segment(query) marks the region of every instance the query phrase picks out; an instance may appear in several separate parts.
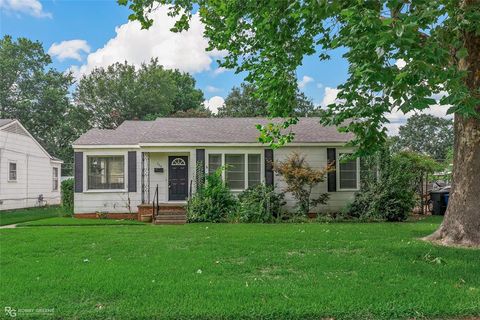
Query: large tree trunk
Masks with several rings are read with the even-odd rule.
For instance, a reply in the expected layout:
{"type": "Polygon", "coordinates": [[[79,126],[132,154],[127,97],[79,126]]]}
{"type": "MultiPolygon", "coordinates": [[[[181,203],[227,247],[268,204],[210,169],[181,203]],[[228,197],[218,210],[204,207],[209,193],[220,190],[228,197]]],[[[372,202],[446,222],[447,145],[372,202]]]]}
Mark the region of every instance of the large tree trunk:
{"type": "Polygon", "coordinates": [[[446,245],[480,246],[480,120],[476,119],[466,119],[457,115],[455,117],[455,148],[453,170],[453,182],[447,210],[443,223],[435,233],[425,238],[446,245]]]}
{"type": "MultiPolygon", "coordinates": [[[[480,115],[476,117],[466,118],[456,113],[454,123],[455,141],[454,145],[453,182],[447,211],[442,224],[435,233],[425,238],[445,245],[480,246],[480,115]]],[[[467,71],[465,82],[471,93],[479,98],[480,78],[480,36],[470,32],[464,32],[464,44],[468,52],[468,57],[459,61],[459,69],[467,71]]],[[[466,7],[478,4],[479,0],[466,0],[461,4],[466,7]]],[[[476,110],[480,113],[480,105],[476,110]]]]}

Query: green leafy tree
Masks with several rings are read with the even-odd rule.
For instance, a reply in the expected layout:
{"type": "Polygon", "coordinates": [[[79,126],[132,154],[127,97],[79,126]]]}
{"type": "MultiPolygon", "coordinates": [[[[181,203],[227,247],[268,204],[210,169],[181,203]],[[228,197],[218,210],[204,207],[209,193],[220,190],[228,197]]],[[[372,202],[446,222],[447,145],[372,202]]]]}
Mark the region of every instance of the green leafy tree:
{"type": "MultiPolygon", "coordinates": [[[[240,87],[233,87],[231,92],[230,92],[225,100],[224,106],[218,109],[218,116],[223,117],[265,117],[271,114],[268,109],[268,103],[262,100],[258,97],[257,90],[254,85],[247,83],[242,83],[240,87]]],[[[295,106],[292,111],[292,115],[299,116],[313,116],[318,115],[317,109],[311,100],[303,92],[297,91],[296,95],[295,106]]]]}
{"type": "Polygon", "coordinates": [[[218,109],[218,116],[223,117],[260,117],[268,115],[268,104],[256,97],[255,94],[256,90],[253,85],[246,83],[242,83],[240,87],[233,87],[231,91],[228,95],[225,100],[224,106],[218,109]]]}
{"type": "MultiPolygon", "coordinates": [[[[295,72],[305,56],[318,53],[321,60],[329,59],[329,49],[348,48],[344,56],[350,64],[348,79],[340,86],[339,103],[330,105],[322,123],[340,125],[342,130],[356,133],[353,143],[360,146],[360,154],[372,152],[386,140],[386,113],[396,110],[406,112],[424,109],[437,102],[431,97],[443,91],[447,93],[438,103],[452,106],[448,112],[455,114],[455,148],[452,193],[445,219],[437,231],[427,239],[447,244],[480,245],[480,218],[478,211],[480,204],[480,162],[478,158],[480,150],[480,0],[402,1],[396,0],[362,1],[321,0],[261,2],[250,0],[215,1],[211,0],[118,0],[120,4],[129,5],[132,12],[130,19],[139,20],[146,29],[154,22],[147,15],[159,4],[166,4],[178,19],[172,30],[177,32],[187,28],[193,11],[197,9],[205,26],[205,36],[209,39],[210,49],[220,49],[229,52],[220,65],[240,72],[247,71],[246,80],[255,84],[258,88],[260,97],[269,104],[269,113],[274,116],[290,116],[295,102],[297,86],[295,72]],[[405,61],[405,66],[396,66],[395,61],[405,61]]],[[[282,138],[282,131],[266,125],[262,138],[267,143],[289,142],[291,138],[282,138]]],[[[282,127],[297,123],[293,120],[285,123],[282,127]]]]}
{"type": "Polygon", "coordinates": [[[189,109],[184,111],[182,110],[176,112],[171,115],[171,117],[182,118],[204,118],[211,117],[213,116],[212,112],[208,109],[204,108],[200,109],[189,109]]]}
{"type": "Polygon", "coordinates": [[[0,39],[0,118],[17,118],[49,153],[62,159],[67,163],[71,163],[72,153],[70,143],[86,130],[84,122],[78,122],[74,125],[68,121],[75,119],[76,108],[69,102],[68,91],[73,82],[71,74],[65,74],[49,67],[51,60],[50,56],[44,52],[41,43],[24,38],[13,39],[8,35],[0,39]]]}
{"type": "Polygon", "coordinates": [[[102,128],[115,128],[125,120],[132,119],[152,119],[167,116],[180,111],[184,112],[190,109],[199,110],[204,110],[203,104],[203,94],[200,90],[195,88],[195,80],[188,74],[182,73],[177,70],[165,70],[156,59],[152,59],[149,64],[143,64],[138,68],[127,63],[116,63],[105,68],[98,68],[81,78],[74,94],[75,102],[90,113],[90,125],[102,128]]]}
{"type": "Polygon", "coordinates": [[[420,115],[414,115],[407,120],[407,123],[399,128],[399,135],[393,139],[393,149],[397,151],[404,150],[404,149],[421,153],[426,154],[439,161],[445,161],[448,152],[453,146],[454,135],[453,130],[453,121],[425,114],[420,115]]]}

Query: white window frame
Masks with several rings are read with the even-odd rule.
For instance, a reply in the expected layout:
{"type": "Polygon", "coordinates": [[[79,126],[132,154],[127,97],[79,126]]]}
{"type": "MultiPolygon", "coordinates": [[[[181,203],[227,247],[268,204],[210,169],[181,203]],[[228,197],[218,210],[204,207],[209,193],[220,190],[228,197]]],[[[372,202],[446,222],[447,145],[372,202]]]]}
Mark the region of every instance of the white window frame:
{"type": "Polygon", "coordinates": [[[8,182],[17,182],[18,180],[18,166],[17,161],[13,160],[8,160],[8,182]],[[11,179],[10,176],[10,164],[15,164],[15,179],[11,179]]]}
{"type": "Polygon", "coordinates": [[[60,186],[59,178],[59,168],[57,167],[52,167],[52,191],[58,191],[60,186]],[[54,173],[56,170],[57,174],[56,179],[54,173]],[[56,185],[57,187],[55,189],[55,179],[56,181],[56,185]]]}
{"type": "MultiPolygon", "coordinates": [[[[245,168],[244,172],[245,178],[245,184],[244,189],[230,189],[230,191],[235,192],[242,192],[248,188],[248,154],[256,154],[260,155],[260,183],[265,183],[264,162],[264,151],[258,149],[241,151],[232,149],[216,150],[213,149],[206,152],[205,171],[208,175],[209,169],[209,158],[210,154],[221,154],[221,166],[225,166],[225,154],[240,155],[244,155],[244,164],[245,168]]],[[[225,170],[222,170],[222,179],[224,182],[226,181],[225,176],[225,170]]]]}
{"type": "Polygon", "coordinates": [[[100,152],[90,153],[84,152],[83,157],[83,165],[84,163],[83,170],[83,193],[102,193],[127,192],[128,182],[128,156],[127,152],[119,152],[113,151],[111,152],[100,152]],[[124,160],[124,189],[88,189],[88,157],[107,157],[109,156],[123,156],[124,160]]]}
{"type": "Polygon", "coordinates": [[[343,150],[337,148],[336,151],[336,162],[335,160],[336,168],[336,177],[337,191],[359,191],[360,189],[360,158],[358,157],[355,159],[357,168],[356,173],[356,188],[340,188],[340,154],[350,154],[354,153],[354,150],[348,149],[343,150]]]}

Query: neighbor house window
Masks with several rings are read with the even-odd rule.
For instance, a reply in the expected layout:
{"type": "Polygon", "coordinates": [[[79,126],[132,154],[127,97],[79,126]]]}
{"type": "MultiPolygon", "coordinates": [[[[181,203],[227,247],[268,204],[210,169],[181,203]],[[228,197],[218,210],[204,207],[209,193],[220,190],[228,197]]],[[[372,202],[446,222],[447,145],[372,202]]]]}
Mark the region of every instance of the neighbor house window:
{"type": "Polygon", "coordinates": [[[9,181],[17,181],[17,164],[14,162],[10,162],[9,165],[9,181]]]}
{"type": "Polygon", "coordinates": [[[209,174],[211,174],[215,172],[216,170],[222,166],[222,154],[209,154],[208,171],[209,174]]]}
{"type": "Polygon", "coordinates": [[[248,187],[252,187],[257,185],[261,183],[261,158],[260,154],[248,154],[248,187]]]}
{"type": "Polygon", "coordinates": [[[53,168],[52,179],[53,192],[58,190],[59,183],[58,178],[59,178],[58,173],[58,168],[53,168]]]}
{"type": "Polygon", "coordinates": [[[87,156],[88,176],[88,189],[124,189],[124,156],[87,156]]]}
{"type": "Polygon", "coordinates": [[[358,171],[357,163],[357,159],[346,159],[344,158],[352,155],[348,153],[339,153],[339,189],[357,189],[358,185],[357,176],[357,169],[358,171]]]}
{"type": "Polygon", "coordinates": [[[225,172],[225,180],[227,185],[230,189],[239,190],[245,189],[245,154],[225,154],[225,163],[226,167],[225,172]]]}

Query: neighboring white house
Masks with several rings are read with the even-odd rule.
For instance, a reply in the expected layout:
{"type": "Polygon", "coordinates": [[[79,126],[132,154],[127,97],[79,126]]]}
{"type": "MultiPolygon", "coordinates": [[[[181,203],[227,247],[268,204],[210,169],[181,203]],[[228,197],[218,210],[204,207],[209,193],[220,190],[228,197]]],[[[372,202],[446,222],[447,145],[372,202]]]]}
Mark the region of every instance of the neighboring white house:
{"type": "MultiPolygon", "coordinates": [[[[329,174],[327,181],[315,187],[314,194],[329,192],[330,198],[327,204],[316,209],[316,211],[335,211],[340,210],[351,201],[360,184],[359,159],[343,162],[336,161],[341,155],[354,152],[345,145],[353,137],[349,134],[339,133],[335,127],[322,127],[318,118],[301,118],[299,122],[293,129],[295,140],[287,146],[273,150],[257,141],[259,133],[255,124],[266,124],[272,121],[264,118],[160,118],[154,121],[126,121],[114,130],[91,129],[72,144],[75,154],[75,178],[74,211],[77,216],[92,214],[96,212],[123,213],[135,213],[139,204],[151,205],[157,186],[160,203],[184,204],[189,196],[193,193],[204,172],[211,172],[222,165],[228,165],[223,177],[233,192],[240,192],[253,185],[260,183],[275,185],[279,192],[285,187],[282,177],[274,174],[271,165],[272,161],[281,161],[294,151],[305,155],[308,163],[314,168],[322,168],[332,161],[336,162],[337,170],[329,174]]],[[[296,204],[291,195],[287,195],[287,205],[290,209],[296,204]]]]}
{"type": "Polygon", "coordinates": [[[62,161],[51,156],[32,136],[21,124],[18,120],[8,119],[0,119],[0,210],[4,210],[40,206],[60,203],[60,187],[59,183],[60,179],[62,161]]]}

